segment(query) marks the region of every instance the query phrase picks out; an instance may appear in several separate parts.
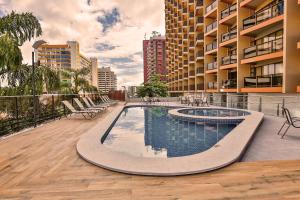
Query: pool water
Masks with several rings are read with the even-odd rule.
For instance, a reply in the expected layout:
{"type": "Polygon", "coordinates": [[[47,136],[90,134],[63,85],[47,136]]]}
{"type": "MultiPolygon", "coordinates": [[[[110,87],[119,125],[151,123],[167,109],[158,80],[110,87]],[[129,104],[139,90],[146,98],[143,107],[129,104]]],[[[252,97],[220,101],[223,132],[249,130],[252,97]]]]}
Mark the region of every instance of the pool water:
{"type": "Polygon", "coordinates": [[[167,114],[170,108],[162,107],[130,107],[124,109],[108,134],[106,134],[103,143],[106,147],[111,148],[115,151],[119,151],[134,156],[141,157],[168,158],[184,156],[196,154],[207,150],[213,146],[240,123],[239,122],[233,123],[216,123],[185,121],[173,118],[167,114]]]}
{"type": "Polygon", "coordinates": [[[194,109],[184,109],[177,111],[180,113],[189,115],[200,116],[220,117],[232,117],[245,116],[250,114],[249,112],[237,110],[223,109],[205,109],[207,108],[196,109],[192,108],[194,109]]]}

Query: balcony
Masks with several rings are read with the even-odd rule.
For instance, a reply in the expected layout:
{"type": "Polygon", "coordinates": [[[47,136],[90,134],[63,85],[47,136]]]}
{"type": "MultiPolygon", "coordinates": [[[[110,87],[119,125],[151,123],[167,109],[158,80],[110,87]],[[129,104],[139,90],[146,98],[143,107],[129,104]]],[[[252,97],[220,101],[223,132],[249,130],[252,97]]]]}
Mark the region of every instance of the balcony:
{"type": "Polygon", "coordinates": [[[244,61],[243,59],[242,64],[253,62],[280,57],[283,55],[281,54],[274,54],[277,52],[282,52],[283,48],[283,38],[280,38],[267,42],[244,49],[244,61]],[[257,59],[245,60],[245,59],[254,58],[252,57],[257,57],[259,56],[264,56],[257,59]],[[266,54],[271,54],[267,57],[262,55],[268,55],[266,54]]]}
{"type": "Polygon", "coordinates": [[[197,52],[197,58],[203,58],[204,56],[204,51],[200,50],[197,52]]]}
{"type": "Polygon", "coordinates": [[[217,82],[208,82],[207,87],[207,89],[212,90],[216,90],[217,88],[217,84],[218,86],[217,82]]]}
{"type": "Polygon", "coordinates": [[[189,17],[191,18],[195,17],[195,13],[193,12],[191,13],[189,13],[189,17]]]}
{"type": "Polygon", "coordinates": [[[221,35],[221,41],[222,43],[235,38],[237,37],[237,29],[236,28],[228,32],[221,35]]]}
{"type": "Polygon", "coordinates": [[[229,16],[237,11],[237,4],[233,4],[233,5],[226,9],[221,12],[221,19],[223,19],[229,16]]]}
{"type": "Polygon", "coordinates": [[[237,63],[237,55],[231,55],[229,56],[228,56],[221,58],[221,65],[223,66],[224,65],[228,65],[237,63]]]}
{"type": "Polygon", "coordinates": [[[189,71],[189,76],[195,76],[195,72],[196,71],[193,70],[189,71]]]}
{"type": "Polygon", "coordinates": [[[195,90],[195,85],[191,85],[189,86],[190,90],[195,90]]]}
{"type": "Polygon", "coordinates": [[[184,78],[188,78],[188,73],[184,73],[184,78]]]}
{"type": "MultiPolygon", "coordinates": [[[[282,1],[275,5],[272,5],[260,11],[259,11],[253,15],[243,20],[243,30],[245,30],[255,26],[261,24],[266,21],[276,17],[279,16],[283,15],[284,11],[284,2],[282,1]]],[[[244,31],[244,32],[241,33],[242,35],[248,33],[244,31]]],[[[265,26],[273,24],[271,23],[267,24],[265,26]]],[[[263,27],[265,27],[264,25],[263,27]]]]}
{"type": "Polygon", "coordinates": [[[184,62],[184,65],[188,65],[188,60],[184,60],[183,64],[184,62]]]}
{"type": "Polygon", "coordinates": [[[198,17],[197,20],[197,24],[203,24],[204,20],[203,17],[198,17]]]}
{"type": "Polygon", "coordinates": [[[211,62],[213,63],[208,63],[207,66],[207,70],[213,70],[217,69],[217,62],[211,62]]]}
{"type": "Polygon", "coordinates": [[[205,31],[207,33],[211,32],[212,31],[217,28],[217,21],[214,22],[206,26],[205,31]]]}
{"type": "Polygon", "coordinates": [[[209,52],[213,50],[217,49],[217,42],[213,42],[207,45],[206,46],[206,52],[209,52]]]}
{"type": "Polygon", "coordinates": [[[203,6],[203,0],[197,0],[196,6],[199,7],[203,6]]]}
{"type": "Polygon", "coordinates": [[[204,39],[204,35],[202,34],[198,34],[197,37],[197,41],[203,41],[204,39]]]}
{"type": "Polygon", "coordinates": [[[278,87],[282,87],[283,79],[283,75],[281,74],[274,74],[272,75],[263,76],[251,77],[245,77],[244,80],[244,87],[247,88],[264,88],[271,87],[269,88],[278,87]]]}
{"type": "Polygon", "coordinates": [[[222,83],[222,89],[236,89],[237,87],[237,80],[235,79],[231,79],[227,80],[223,80],[222,83]]]}
{"type": "Polygon", "coordinates": [[[204,90],[204,84],[200,83],[201,84],[197,84],[197,90],[204,90]]]}
{"type": "Polygon", "coordinates": [[[204,72],[204,67],[198,67],[196,70],[196,74],[203,74],[204,72]]]}
{"type": "Polygon", "coordinates": [[[188,91],[188,86],[184,86],[184,90],[187,91],[188,91]]]}
{"type": "Polygon", "coordinates": [[[217,7],[217,1],[214,1],[214,2],[205,8],[205,13],[207,14],[213,10],[217,7]]]}

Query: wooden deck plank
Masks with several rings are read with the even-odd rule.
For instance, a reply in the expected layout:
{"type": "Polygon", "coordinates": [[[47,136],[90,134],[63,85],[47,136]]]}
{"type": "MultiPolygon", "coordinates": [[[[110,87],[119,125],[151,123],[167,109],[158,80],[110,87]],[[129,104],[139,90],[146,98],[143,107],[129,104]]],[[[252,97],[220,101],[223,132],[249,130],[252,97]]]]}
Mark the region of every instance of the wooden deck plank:
{"type": "Polygon", "coordinates": [[[105,115],[91,121],[66,119],[52,122],[18,135],[0,141],[0,199],[28,199],[33,200],[64,199],[108,199],[112,200],[121,199],[152,199],[196,199],[227,200],[258,199],[262,200],[275,199],[300,199],[300,160],[280,161],[269,161],[236,163],[230,166],[214,172],[195,175],[175,177],[154,177],[134,176],[113,172],[91,165],[80,158],[76,152],[75,145],[81,135],[98,123],[105,121],[105,115]]]}

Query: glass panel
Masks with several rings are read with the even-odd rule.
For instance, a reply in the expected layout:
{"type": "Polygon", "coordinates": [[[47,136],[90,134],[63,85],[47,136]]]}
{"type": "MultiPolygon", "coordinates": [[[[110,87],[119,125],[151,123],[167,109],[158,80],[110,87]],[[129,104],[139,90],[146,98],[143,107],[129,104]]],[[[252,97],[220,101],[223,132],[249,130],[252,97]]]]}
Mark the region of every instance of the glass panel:
{"type": "Polygon", "coordinates": [[[270,64],[269,67],[269,75],[274,74],[275,74],[275,64],[270,64]]]}
{"type": "Polygon", "coordinates": [[[283,73],[283,64],[282,63],[278,63],[276,64],[275,65],[275,74],[279,74],[283,73]]]}
{"type": "Polygon", "coordinates": [[[263,67],[263,75],[268,75],[268,65],[264,66],[263,67]]]}

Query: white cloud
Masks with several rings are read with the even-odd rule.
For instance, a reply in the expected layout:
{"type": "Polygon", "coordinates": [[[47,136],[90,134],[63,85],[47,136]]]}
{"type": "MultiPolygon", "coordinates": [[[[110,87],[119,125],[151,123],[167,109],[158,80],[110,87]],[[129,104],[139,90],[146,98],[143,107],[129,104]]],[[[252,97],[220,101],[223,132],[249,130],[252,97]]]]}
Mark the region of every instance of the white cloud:
{"type": "MultiPolygon", "coordinates": [[[[137,52],[142,52],[142,42],[145,33],[149,34],[154,30],[158,31],[164,34],[164,0],[148,0],[144,1],[138,0],[91,0],[91,5],[87,5],[87,0],[53,0],[49,1],[33,0],[0,0],[0,6],[7,12],[14,10],[18,12],[33,12],[41,21],[44,36],[40,37],[50,43],[63,43],[69,40],[75,40],[79,41],[82,53],[88,56],[97,56],[100,60],[100,66],[111,66],[118,76],[118,85],[135,85],[140,84],[143,80],[143,64],[141,54],[137,52]],[[97,21],[97,17],[103,17],[104,13],[110,12],[113,8],[117,8],[120,13],[120,22],[117,23],[105,33],[102,32],[103,28],[102,24],[97,21]],[[107,44],[115,47],[113,48],[99,51],[96,47],[100,44],[107,44]],[[114,58],[128,58],[126,62],[109,62],[114,58]],[[127,74],[124,72],[128,66],[127,74]]],[[[22,50],[24,57],[24,62],[30,62],[32,40],[23,45],[22,50]]]]}

